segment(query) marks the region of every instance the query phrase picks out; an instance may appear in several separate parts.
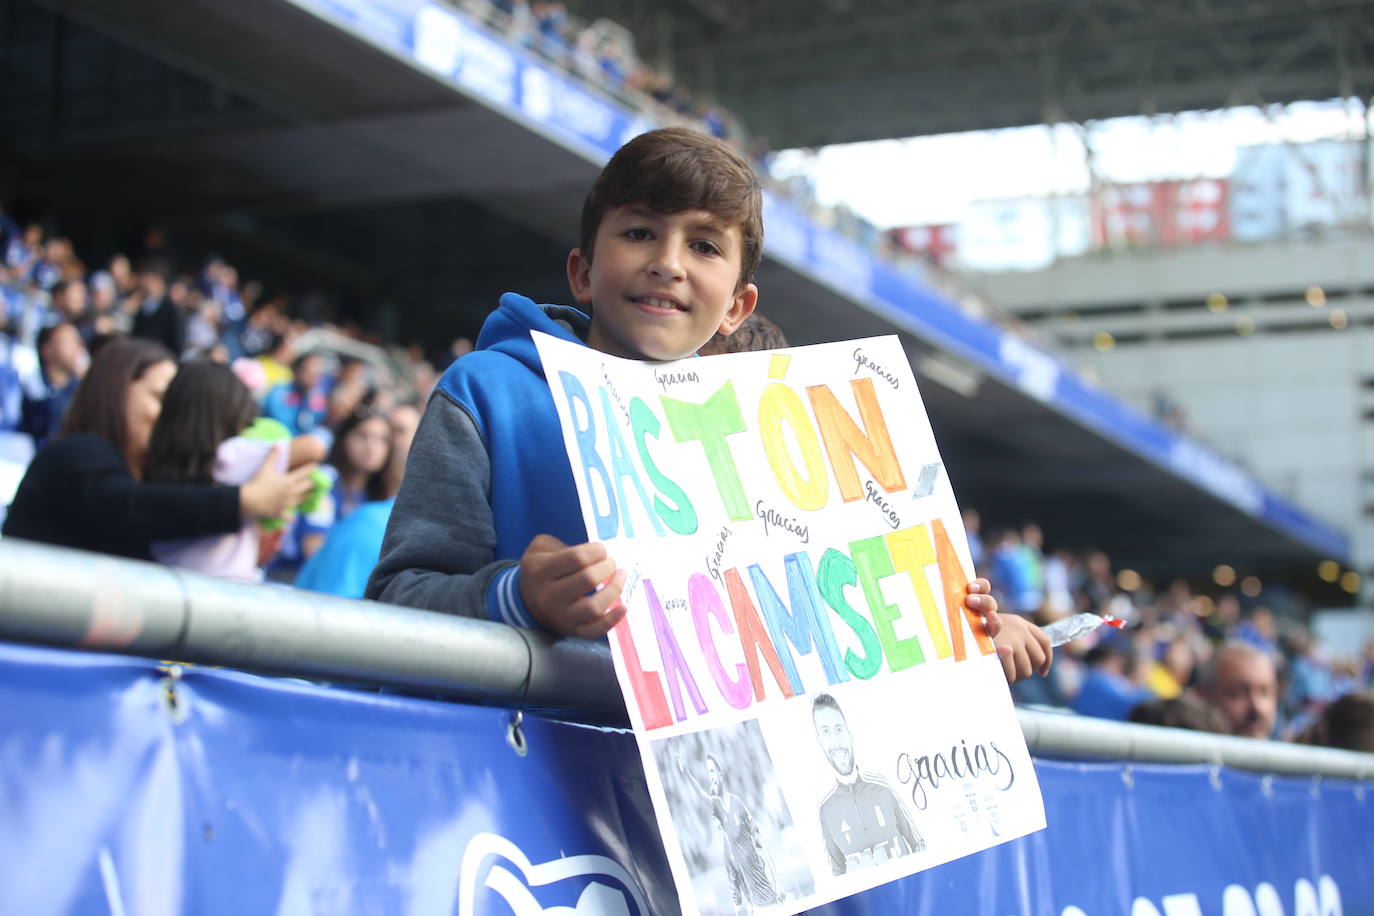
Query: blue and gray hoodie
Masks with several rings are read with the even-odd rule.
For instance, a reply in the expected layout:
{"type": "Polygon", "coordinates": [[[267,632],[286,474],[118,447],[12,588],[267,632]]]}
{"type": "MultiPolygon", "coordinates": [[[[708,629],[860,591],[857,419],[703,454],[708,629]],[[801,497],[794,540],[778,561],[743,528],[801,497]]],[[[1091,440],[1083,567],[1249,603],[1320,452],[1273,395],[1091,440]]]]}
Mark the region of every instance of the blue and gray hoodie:
{"type": "Polygon", "coordinates": [[[531,627],[536,626],[520,596],[517,562],[534,536],[546,532],[571,545],[588,540],[554,404],[530,331],[539,331],[582,344],[590,324],[587,316],[572,308],[536,304],[525,297],[507,292],[482,327],[475,351],[455,361],[438,382],[416,433],[376,567],[367,586],[366,597],[392,603],[531,627]]]}

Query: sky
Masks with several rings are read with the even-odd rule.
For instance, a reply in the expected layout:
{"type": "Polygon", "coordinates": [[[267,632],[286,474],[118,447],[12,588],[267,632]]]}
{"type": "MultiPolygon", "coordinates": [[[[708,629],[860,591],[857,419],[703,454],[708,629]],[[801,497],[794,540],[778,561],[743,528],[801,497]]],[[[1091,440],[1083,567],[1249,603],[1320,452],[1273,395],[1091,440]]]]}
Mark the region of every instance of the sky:
{"type": "MultiPolygon", "coordinates": [[[[812,150],[789,150],[778,153],[772,172],[779,179],[809,174],[822,204],[844,203],[878,227],[958,223],[968,214],[971,201],[1085,192],[1090,185],[1082,130],[1079,126],[1062,124],[838,145],[812,150]]],[[[1273,106],[1266,110],[1250,107],[1093,122],[1090,127],[1097,172],[1105,180],[1116,182],[1225,177],[1230,174],[1239,146],[1325,139],[1366,139],[1374,130],[1369,114],[1357,101],[1334,101],[1273,106]]]]}

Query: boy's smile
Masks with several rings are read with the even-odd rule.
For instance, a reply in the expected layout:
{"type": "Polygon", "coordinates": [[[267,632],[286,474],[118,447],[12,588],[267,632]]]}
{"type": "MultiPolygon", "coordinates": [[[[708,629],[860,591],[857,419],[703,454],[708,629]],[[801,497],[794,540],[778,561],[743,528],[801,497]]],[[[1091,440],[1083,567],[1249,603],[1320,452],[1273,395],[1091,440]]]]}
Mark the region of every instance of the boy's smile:
{"type": "Polygon", "coordinates": [[[677,359],[691,355],[718,331],[730,333],[753,311],[758,291],[752,283],[737,289],[741,271],[742,243],[740,226],[724,223],[708,211],[692,210],[664,214],[637,204],[607,210],[598,228],[591,261],[577,248],[568,257],[568,275],[573,294],[578,303],[591,308],[591,324],[587,344],[615,356],[658,361],[677,359]]]}

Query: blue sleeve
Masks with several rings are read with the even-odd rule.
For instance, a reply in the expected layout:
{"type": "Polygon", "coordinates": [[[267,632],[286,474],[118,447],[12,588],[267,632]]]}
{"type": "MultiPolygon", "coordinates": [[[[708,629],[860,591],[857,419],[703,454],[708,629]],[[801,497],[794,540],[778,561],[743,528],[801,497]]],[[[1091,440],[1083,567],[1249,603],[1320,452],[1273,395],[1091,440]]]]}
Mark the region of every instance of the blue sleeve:
{"type": "Polygon", "coordinates": [[[523,600],[520,589],[519,566],[513,565],[502,569],[494,575],[487,589],[487,612],[491,619],[495,621],[526,628],[535,628],[539,625],[534,620],[523,600]]]}

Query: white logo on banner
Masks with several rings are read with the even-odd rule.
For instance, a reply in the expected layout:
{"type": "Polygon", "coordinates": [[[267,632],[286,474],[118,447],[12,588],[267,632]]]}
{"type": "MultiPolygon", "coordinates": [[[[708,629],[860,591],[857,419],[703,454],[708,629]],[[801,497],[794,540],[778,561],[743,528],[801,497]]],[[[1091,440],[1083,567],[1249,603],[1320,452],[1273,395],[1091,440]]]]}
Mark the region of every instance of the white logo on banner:
{"type": "Polygon", "coordinates": [[[1015,382],[1020,389],[1044,403],[1053,399],[1059,379],[1059,364],[1055,358],[1016,338],[1004,334],[999,345],[999,358],[1013,371],[1015,382]]]}
{"type": "Polygon", "coordinates": [[[419,63],[444,76],[452,76],[457,69],[462,39],[462,23],[456,15],[446,10],[433,6],[424,6],[417,11],[414,22],[414,56],[419,63]]]}
{"type": "Polygon", "coordinates": [[[537,67],[525,67],[521,73],[521,106],[528,115],[538,121],[547,121],[552,118],[554,105],[552,80],[550,76],[537,67]]]}
{"type": "Polygon", "coordinates": [[[633,878],[620,864],[604,856],[588,855],[565,857],[538,864],[531,863],[522,850],[510,840],[495,834],[484,833],[474,836],[467,845],[461,865],[458,916],[478,916],[478,893],[485,888],[500,896],[515,916],[647,916],[649,910],[633,878]],[[604,877],[612,879],[620,888],[593,880],[581,891],[575,907],[557,906],[545,908],[538,900],[532,889],[579,877],[604,877]]]}

